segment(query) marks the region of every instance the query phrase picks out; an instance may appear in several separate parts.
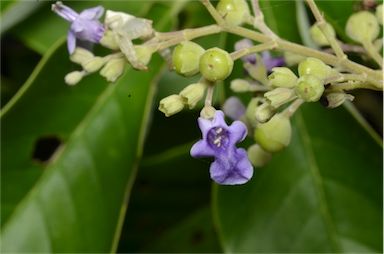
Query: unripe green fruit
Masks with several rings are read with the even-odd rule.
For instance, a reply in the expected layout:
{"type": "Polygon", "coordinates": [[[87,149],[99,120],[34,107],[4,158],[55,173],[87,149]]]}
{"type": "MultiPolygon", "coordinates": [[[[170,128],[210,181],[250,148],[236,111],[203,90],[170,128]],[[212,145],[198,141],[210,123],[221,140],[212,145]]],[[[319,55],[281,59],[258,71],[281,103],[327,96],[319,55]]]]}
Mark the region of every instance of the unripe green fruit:
{"type": "Polygon", "coordinates": [[[297,78],[295,74],[289,69],[285,67],[275,67],[271,70],[274,72],[268,76],[269,82],[270,80],[270,85],[277,87],[291,88],[295,86],[296,84],[297,78]]]}
{"type": "Polygon", "coordinates": [[[216,9],[226,22],[231,25],[236,26],[241,24],[246,21],[246,19],[250,17],[250,11],[248,5],[245,0],[220,0],[216,7],[216,9]]]}
{"type": "Polygon", "coordinates": [[[292,133],[289,117],[282,114],[277,114],[271,118],[268,122],[261,124],[255,129],[254,137],[256,141],[265,151],[272,152],[277,152],[287,146],[290,142],[291,136],[291,131],[292,133]]]}
{"type": "Polygon", "coordinates": [[[332,68],[317,58],[309,57],[304,60],[304,61],[300,62],[298,68],[299,76],[301,76],[309,74],[314,76],[322,80],[333,75],[336,75],[332,68]]]}
{"type": "MultiPolygon", "coordinates": [[[[311,37],[315,43],[321,46],[325,46],[330,44],[329,43],[326,37],[320,28],[315,23],[310,29],[310,33],[311,37]]],[[[325,29],[328,34],[332,36],[330,37],[335,37],[336,35],[335,31],[331,25],[327,23],[326,24],[325,29]]]]}
{"type": "Polygon", "coordinates": [[[199,72],[199,60],[203,53],[204,53],[204,49],[199,45],[190,41],[186,41],[181,43],[173,49],[172,60],[173,66],[176,72],[182,75],[186,76],[190,76],[194,75],[199,72]]]}
{"type": "Polygon", "coordinates": [[[351,15],[348,20],[346,26],[346,32],[349,37],[356,41],[361,43],[370,42],[376,39],[379,34],[380,28],[377,19],[374,14],[367,11],[361,11],[351,15]]]}
{"type": "Polygon", "coordinates": [[[272,157],[273,156],[269,153],[263,150],[258,144],[253,144],[255,145],[250,146],[247,151],[248,157],[253,166],[258,167],[262,167],[266,165],[269,162],[272,157]]]}
{"type": "Polygon", "coordinates": [[[381,4],[376,7],[376,11],[375,14],[377,19],[379,23],[379,24],[383,25],[383,4],[381,4]]]}
{"type": "Polygon", "coordinates": [[[297,95],[302,99],[307,102],[314,102],[319,100],[322,95],[324,91],[324,86],[322,81],[315,76],[313,75],[305,75],[299,78],[299,79],[295,90],[297,95]]]}
{"type": "Polygon", "coordinates": [[[228,77],[231,73],[233,68],[233,61],[228,52],[216,47],[207,50],[200,58],[199,68],[201,73],[206,80],[213,82],[223,80],[228,77]]]}

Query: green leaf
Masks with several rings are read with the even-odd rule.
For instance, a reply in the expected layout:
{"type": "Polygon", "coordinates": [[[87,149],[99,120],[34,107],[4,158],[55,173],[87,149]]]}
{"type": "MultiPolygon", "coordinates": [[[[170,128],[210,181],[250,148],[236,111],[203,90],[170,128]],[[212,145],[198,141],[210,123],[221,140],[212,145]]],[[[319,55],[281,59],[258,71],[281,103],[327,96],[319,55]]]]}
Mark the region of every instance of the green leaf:
{"type": "MultiPolygon", "coordinates": [[[[108,252],[116,249],[126,207],[126,203],[135,175],[138,160],[141,155],[148,115],[153,100],[155,83],[163,62],[159,56],[154,56],[147,72],[140,72],[130,69],[116,83],[108,86],[98,75],[92,75],[86,78],[77,86],[69,87],[64,84],[63,77],[71,68],[66,48],[62,41],[49,51],[35,71],[19,93],[2,111],[2,135],[8,137],[2,140],[2,156],[8,159],[2,161],[2,224],[2,251],[63,252],[108,252]],[[61,145],[50,160],[42,163],[33,160],[36,142],[46,137],[53,137],[61,141],[61,145]]],[[[162,19],[162,26],[158,29],[165,29],[172,17],[169,13],[176,14],[184,4],[179,2],[171,8],[156,8],[155,21],[162,19]]]]}
{"type": "Polygon", "coordinates": [[[362,1],[352,0],[345,1],[315,1],[321,11],[324,13],[326,21],[330,23],[334,27],[337,34],[342,40],[347,42],[351,42],[351,39],[346,35],[345,30],[345,26],[348,19],[350,15],[356,12],[356,8],[362,1]]]}
{"type": "Polygon", "coordinates": [[[297,28],[296,10],[295,1],[277,1],[262,0],[260,3],[260,8],[264,15],[265,21],[270,28],[270,29],[283,38],[295,42],[300,42],[300,35],[297,28]]]}
{"type": "Polygon", "coordinates": [[[45,4],[44,2],[26,1],[5,1],[1,3],[1,17],[2,23],[0,29],[0,35],[1,35],[8,30],[26,18],[40,8],[45,4]]]}
{"type": "Polygon", "coordinates": [[[240,186],[216,186],[214,193],[214,202],[216,221],[220,230],[221,240],[226,252],[382,252],[382,242],[382,149],[345,109],[326,110],[318,105],[306,105],[294,116],[292,142],[285,150],[275,155],[270,163],[264,168],[256,170],[254,177],[248,184],[240,186]]]}

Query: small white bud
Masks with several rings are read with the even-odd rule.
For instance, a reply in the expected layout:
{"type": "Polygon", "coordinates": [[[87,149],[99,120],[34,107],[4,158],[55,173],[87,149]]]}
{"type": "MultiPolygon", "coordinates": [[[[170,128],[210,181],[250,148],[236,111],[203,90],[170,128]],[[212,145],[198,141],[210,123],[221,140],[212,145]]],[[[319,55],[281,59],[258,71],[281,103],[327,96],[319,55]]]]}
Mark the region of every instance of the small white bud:
{"type": "Polygon", "coordinates": [[[84,72],[80,71],[75,71],[68,73],[65,77],[65,83],[72,86],[77,84],[77,83],[81,81],[81,80],[85,74],[84,72]]]}
{"type": "Polygon", "coordinates": [[[200,101],[203,97],[205,92],[206,86],[205,84],[201,83],[196,83],[189,85],[182,90],[179,95],[183,98],[185,102],[188,106],[190,109],[194,108],[198,101],[200,101]]]}
{"type": "Polygon", "coordinates": [[[248,92],[250,88],[250,84],[247,80],[243,79],[233,79],[230,84],[230,88],[235,92],[241,93],[242,92],[248,92]]]}
{"type": "Polygon", "coordinates": [[[163,98],[160,102],[159,107],[158,109],[165,114],[166,118],[167,117],[171,116],[181,111],[184,107],[183,99],[181,96],[177,95],[170,95],[170,96],[163,98]]]}
{"type": "Polygon", "coordinates": [[[264,94],[264,97],[267,98],[270,103],[270,105],[276,109],[285,104],[291,101],[297,97],[295,92],[293,89],[280,87],[272,90],[264,94]]]}
{"type": "Polygon", "coordinates": [[[82,64],[83,69],[89,73],[92,73],[98,71],[105,63],[105,62],[104,58],[100,57],[94,57],[87,61],[82,64]]]}
{"type": "Polygon", "coordinates": [[[70,60],[75,63],[80,64],[82,64],[88,61],[94,57],[93,53],[83,48],[79,47],[77,47],[74,52],[74,53],[70,55],[70,60]]]}
{"type": "Polygon", "coordinates": [[[110,82],[115,82],[123,73],[126,62],[124,58],[115,58],[110,60],[109,60],[101,70],[100,73],[100,75],[104,77],[110,82]]]}

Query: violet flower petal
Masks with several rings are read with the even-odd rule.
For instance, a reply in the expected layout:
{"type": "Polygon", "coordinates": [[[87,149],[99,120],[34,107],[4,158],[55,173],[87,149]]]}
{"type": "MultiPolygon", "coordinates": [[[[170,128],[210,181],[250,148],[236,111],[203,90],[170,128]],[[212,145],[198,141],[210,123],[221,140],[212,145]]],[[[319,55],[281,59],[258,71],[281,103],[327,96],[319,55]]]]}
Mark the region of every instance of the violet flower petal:
{"type": "Polygon", "coordinates": [[[223,110],[226,116],[227,116],[233,120],[238,120],[245,114],[246,110],[245,106],[243,104],[237,97],[233,96],[230,96],[225,102],[223,106],[223,110]]]}
{"type": "Polygon", "coordinates": [[[104,8],[102,6],[99,6],[95,7],[83,10],[79,15],[81,18],[91,20],[96,20],[100,18],[103,14],[104,12],[104,8]]]}
{"type": "Polygon", "coordinates": [[[232,123],[233,124],[229,127],[230,137],[230,141],[233,145],[244,140],[247,134],[247,128],[243,122],[239,121],[236,121],[232,123]]]}
{"type": "Polygon", "coordinates": [[[249,181],[253,175],[253,168],[247,157],[247,154],[244,149],[236,149],[233,156],[223,157],[216,158],[214,162],[211,164],[210,171],[211,178],[216,182],[220,184],[227,185],[234,185],[243,184],[249,181]]]}
{"type": "Polygon", "coordinates": [[[208,157],[212,157],[216,154],[215,153],[209,146],[206,142],[205,140],[201,140],[199,141],[193,145],[190,151],[191,156],[197,158],[208,157]]]}
{"type": "Polygon", "coordinates": [[[70,22],[72,22],[76,19],[78,18],[79,14],[70,8],[64,5],[60,2],[57,3],[52,5],[52,10],[57,14],[66,20],[70,22]]]}
{"type": "Polygon", "coordinates": [[[68,31],[67,40],[67,47],[70,54],[73,54],[75,50],[76,46],[76,38],[74,33],[70,30],[68,31]]]}

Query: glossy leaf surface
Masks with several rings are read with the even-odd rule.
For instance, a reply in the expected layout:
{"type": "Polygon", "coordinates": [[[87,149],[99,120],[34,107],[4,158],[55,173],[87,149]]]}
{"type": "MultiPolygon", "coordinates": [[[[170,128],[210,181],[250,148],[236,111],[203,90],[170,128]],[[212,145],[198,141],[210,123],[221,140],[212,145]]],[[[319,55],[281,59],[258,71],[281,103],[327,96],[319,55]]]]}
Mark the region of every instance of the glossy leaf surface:
{"type": "Polygon", "coordinates": [[[330,111],[318,105],[307,105],[294,117],[292,142],[287,149],[275,155],[270,163],[264,168],[257,170],[253,180],[248,185],[233,187],[218,187],[215,192],[216,219],[219,226],[225,250],[229,252],[380,252],[382,247],[382,163],[381,159],[382,149],[361,127],[352,116],[342,108],[330,111]]]}

